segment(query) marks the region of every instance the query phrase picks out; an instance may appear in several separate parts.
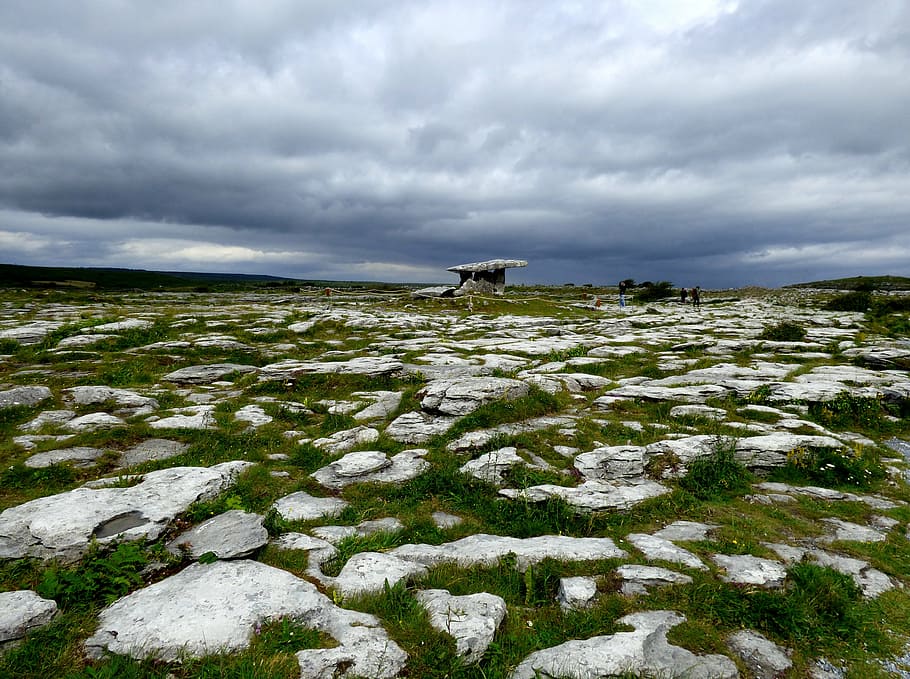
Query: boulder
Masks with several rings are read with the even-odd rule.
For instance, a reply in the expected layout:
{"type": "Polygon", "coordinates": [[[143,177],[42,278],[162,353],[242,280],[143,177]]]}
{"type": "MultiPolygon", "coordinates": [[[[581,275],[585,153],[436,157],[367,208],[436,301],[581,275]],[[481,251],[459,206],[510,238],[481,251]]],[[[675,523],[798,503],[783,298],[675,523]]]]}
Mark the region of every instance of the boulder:
{"type": "Polygon", "coordinates": [[[182,533],[167,545],[168,550],[176,555],[185,550],[193,559],[199,559],[203,554],[212,553],[219,559],[234,559],[248,556],[268,542],[268,533],[263,524],[264,516],[239,510],[229,510],[205,521],[193,528],[182,533]]]}
{"type": "Polygon", "coordinates": [[[720,578],[726,582],[742,585],[754,585],[767,588],[778,588],[782,587],[786,578],[786,570],[783,564],[777,561],[748,555],[732,555],[716,554],[711,557],[716,565],[727,572],[720,578]]]}
{"type": "Polygon", "coordinates": [[[792,666],[788,651],[753,630],[741,630],[730,635],[727,639],[727,644],[731,651],[741,658],[756,679],[778,679],[785,676],[792,666]]]}
{"type": "Polygon", "coordinates": [[[557,592],[557,601],[563,610],[575,610],[587,608],[593,605],[597,594],[597,580],[592,577],[579,576],[561,578],[557,592]]]}
{"type": "Polygon", "coordinates": [[[150,420],[148,424],[152,429],[191,429],[200,430],[216,428],[217,424],[214,415],[215,405],[197,405],[172,410],[173,415],[159,419],[150,420]]]}
{"type": "Polygon", "coordinates": [[[320,438],[312,441],[312,445],[333,455],[340,454],[351,450],[356,447],[373,443],[379,439],[379,432],[377,429],[365,426],[359,426],[354,428],[337,432],[328,437],[320,438]]]}
{"type": "Polygon", "coordinates": [[[693,553],[677,546],[668,540],[647,534],[639,533],[634,533],[626,536],[626,540],[638,549],[650,560],[666,561],[681,564],[688,567],[701,570],[708,570],[707,566],[693,553]]]}
{"type": "Polygon", "coordinates": [[[254,429],[269,423],[273,421],[273,418],[267,414],[261,406],[255,404],[251,404],[242,407],[234,413],[234,419],[238,421],[248,423],[250,427],[254,429]]]}
{"type": "Polygon", "coordinates": [[[124,468],[152,461],[158,461],[172,458],[184,453],[189,448],[189,444],[166,439],[151,438],[147,439],[124,451],[120,457],[119,466],[124,468]]]}
{"type": "Polygon", "coordinates": [[[289,521],[310,520],[338,515],[349,503],[339,498],[324,498],[314,497],[302,491],[299,491],[278,499],[273,505],[275,509],[282,518],[289,521]]]}
{"type": "Polygon", "coordinates": [[[520,490],[512,489],[501,489],[498,494],[511,499],[533,502],[544,502],[555,497],[560,498],[579,512],[584,513],[614,509],[627,509],[647,500],[670,492],[669,488],[658,483],[647,479],[625,481],[589,480],[575,487],[546,484],[528,487],[520,490]]]}
{"type": "Polygon", "coordinates": [[[71,462],[74,467],[81,468],[93,467],[105,451],[101,449],[90,447],[73,447],[48,451],[35,454],[25,460],[24,465],[31,468],[44,468],[56,464],[71,462]]]}
{"type": "Polygon", "coordinates": [[[622,581],[620,592],[626,596],[647,594],[649,587],[674,585],[675,584],[691,584],[692,577],[665,568],[643,565],[624,565],[617,568],[615,572],[622,581]]]}
{"type": "Polygon", "coordinates": [[[99,657],[105,652],[139,658],[153,658],[167,662],[219,653],[237,652],[248,647],[256,628],[269,621],[286,618],[331,635],[339,644],[336,648],[303,650],[296,653],[303,676],[365,676],[387,678],[396,677],[403,667],[407,656],[387,635],[374,616],[337,607],[312,584],[285,571],[255,561],[241,560],[191,565],[179,573],[118,600],[99,614],[97,631],[84,642],[89,657],[99,657]]]}
{"type": "Polygon", "coordinates": [[[126,422],[122,419],[113,415],[102,412],[98,412],[76,417],[67,421],[63,424],[63,428],[76,433],[95,431],[99,429],[113,428],[125,426],[126,422]]]}
{"type": "Polygon", "coordinates": [[[409,449],[390,457],[379,451],[360,451],[349,453],[340,459],[314,472],[311,476],[326,488],[337,490],[354,483],[372,482],[381,483],[398,483],[414,478],[430,467],[430,463],[422,458],[429,452],[425,449],[409,449]]]}
{"type": "Polygon", "coordinates": [[[587,479],[625,479],[638,478],[644,476],[645,448],[640,446],[608,446],[597,448],[590,452],[577,455],[573,463],[575,468],[587,479]]]}
{"type": "Polygon", "coordinates": [[[513,400],[528,395],[530,390],[528,385],[521,381],[508,378],[486,377],[469,377],[463,378],[438,380],[432,381],[415,395],[421,402],[421,406],[424,410],[454,416],[462,416],[474,411],[482,404],[498,400],[513,400]]]}
{"type": "Polygon", "coordinates": [[[402,414],[386,426],[385,433],[391,438],[402,443],[413,444],[425,443],[433,437],[445,433],[454,423],[457,418],[450,416],[435,416],[428,413],[416,411],[402,414]]]}
{"type": "Polygon", "coordinates": [[[237,373],[244,374],[255,372],[259,370],[256,366],[240,364],[226,363],[217,364],[190,366],[176,370],[163,376],[162,380],[178,384],[190,384],[194,385],[207,384],[222,380],[230,375],[237,373]]]}
{"type": "Polygon", "coordinates": [[[57,613],[58,608],[55,601],[42,598],[35,592],[28,590],[0,592],[0,649],[24,637],[31,631],[49,623],[57,613]]]}
{"type": "Polygon", "coordinates": [[[511,679],[540,679],[544,678],[577,679],[590,679],[630,673],[647,676],[684,676],[688,679],[736,679],[740,676],[736,664],[724,655],[696,655],[681,647],[671,645],[665,637],[671,628],[685,621],[685,617],[672,611],[648,611],[623,616],[617,622],[635,627],[634,632],[620,632],[610,635],[593,637],[586,640],[573,640],[554,647],[534,652],[522,661],[510,675],[511,679]]]}
{"type": "Polygon", "coordinates": [[[505,474],[513,467],[518,465],[527,466],[527,462],[518,455],[515,447],[508,447],[489,452],[469,461],[460,468],[460,472],[496,486],[501,486],[505,481],[505,474]]]}
{"type": "Polygon", "coordinates": [[[427,574],[427,567],[413,561],[400,558],[388,553],[368,552],[360,552],[353,555],[345,564],[336,578],[326,580],[343,596],[346,597],[383,591],[385,585],[392,586],[401,581],[427,574]]]}
{"type": "Polygon", "coordinates": [[[0,558],[20,558],[29,556],[45,559],[56,558],[62,561],[76,561],[83,555],[93,540],[103,543],[141,539],[156,540],[178,515],[196,501],[211,499],[233,484],[238,474],[252,464],[245,462],[230,462],[208,467],[177,467],[150,472],[142,476],[137,484],[124,488],[93,488],[83,487],[55,495],[39,498],[5,510],[0,515],[0,558]]]}
{"type": "Polygon", "coordinates": [[[456,641],[456,651],[466,664],[475,664],[480,661],[506,615],[507,610],[506,603],[501,597],[485,592],[461,596],[453,596],[445,589],[430,589],[416,592],[416,598],[428,613],[431,625],[439,631],[451,635],[456,641]]]}
{"type": "Polygon", "coordinates": [[[4,391],[0,391],[0,410],[16,406],[24,406],[33,407],[52,397],[51,391],[48,387],[40,386],[24,386],[20,387],[16,387],[4,391]]]}
{"type": "Polygon", "coordinates": [[[100,405],[111,402],[124,414],[132,415],[150,413],[159,407],[158,401],[153,398],[142,396],[131,390],[114,388],[103,386],[78,386],[63,390],[65,400],[76,405],[100,405]]]}

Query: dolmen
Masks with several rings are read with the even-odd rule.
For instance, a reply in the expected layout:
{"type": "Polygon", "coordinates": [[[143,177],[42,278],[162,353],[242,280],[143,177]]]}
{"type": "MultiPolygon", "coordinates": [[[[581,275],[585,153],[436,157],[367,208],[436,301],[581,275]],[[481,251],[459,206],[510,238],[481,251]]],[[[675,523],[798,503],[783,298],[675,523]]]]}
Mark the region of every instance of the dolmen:
{"type": "Polygon", "coordinates": [[[512,259],[495,259],[486,261],[465,264],[449,267],[447,271],[458,273],[460,277],[459,286],[440,286],[430,287],[415,291],[411,296],[418,297],[445,297],[462,296],[466,294],[503,294],[505,289],[505,269],[511,268],[527,267],[527,261],[512,259]]]}

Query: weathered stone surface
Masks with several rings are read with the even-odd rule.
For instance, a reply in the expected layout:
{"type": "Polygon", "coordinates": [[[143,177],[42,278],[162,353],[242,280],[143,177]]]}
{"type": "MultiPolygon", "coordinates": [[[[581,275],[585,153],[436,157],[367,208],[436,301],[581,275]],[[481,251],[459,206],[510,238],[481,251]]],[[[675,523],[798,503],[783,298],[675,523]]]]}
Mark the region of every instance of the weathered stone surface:
{"type": "Polygon", "coordinates": [[[209,384],[221,380],[235,373],[245,374],[255,372],[259,370],[256,366],[230,363],[217,364],[190,366],[176,370],[163,376],[162,380],[178,384],[209,384]]]}
{"type": "Polygon", "coordinates": [[[239,473],[251,464],[243,462],[232,462],[208,467],[179,467],[148,472],[137,485],[124,488],[79,488],[60,494],[39,498],[5,510],[0,515],[0,558],[17,558],[32,556],[45,559],[56,558],[65,561],[76,560],[84,553],[92,539],[105,543],[117,540],[156,539],[177,515],[187,509],[193,502],[212,498],[231,485],[239,473]]]}
{"type": "Polygon", "coordinates": [[[668,540],[647,534],[635,533],[626,536],[626,540],[638,549],[650,560],[659,560],[682,564],[688,567],[703,570],[708,570],[707,566],[693,553],[674,544],[668,540]]]}
{"type": "Polygon", "coordinates": [[[721,576],[724,581],[737,584],[754,585],[769,588],[777,588],[782,587],[786,578],[786,568],[779,562],[750,555],[731,555],[717,554],[712,556],[712,560],[721,568],[725,569],[727,575],[721,576]]]}
{"type": "Polygon", "coordinates": [[[550,535],[523,539],[483,534],[476,534],[452,542],[439,545],[413,544],[403,545],[388,552],[400,558],[430,566],[445,563],[454,563],[463,567],[479,565],[490,566],[511,553],[515,555],[517,568],[523,569],[546,558],[569,561],[586,561],[613,558],[621,558],[628,555],[609,538],[580,538],[550,535]]]}
{"type": "Polygon", "coordinates": [[[197,559],[207,553],[213,553],[218,559],[234,559],[248,556],[268,542],[268,533],[263,524],[264,516],[239,510],[230,510],[206,520],[197,526],[181,534],[167,545],[168,550],[175,554],[185,550],[192,558],[197,559]]]}
{"type": "Polygon", "coordinates": [[[147,439],[124,451],[121,455],[118,466],[127,467],[151,461],[165,460],[184,453],[189,448],[189,444],[166,439],[147,439]]]}
{"type": "Polygon", "coordinates": [[[354,413],[354,419],[360,421],[369,421],[385,419],[392,415],[398,408],[403,396],[401,392],[383,391],[376,391],[374,392],[355,392],[353,396],[375,399],[374,403],[354,413]]]}
{"type": "Polygon", "coordinates": [[[353,483],[369,482],[386,483],[397,483],[413,478],[429,468],[429,463],[422,458],[429,452],[425,449],[410,449],[397,454],[389,458],[386,454],[379,451],[359,451],[351,453],[311,474],[321,485],[331,489],[340,489],[353,483]]]}
{"type": "Polygon", "coordinates": [[[635,631],[571,641],[533,653],[520,663],[511,675],[511,679],[592,679],[631,672],[646,675],[684,677],[688,679],[734,679],[740,677],[736,665],[730,658],[722,655],[696,655],[683,648],[669,644],[666,635],[671,628],[685,621],[685,616],[669,611],[647,611],[621,617],[617,622],[635,627],[635,631]]]}
{"type": "Polygon", "coordinates": [[[431,625],[441,632],[449,634],[455,639],[457,654],[462,656],[466,664],[474,664],[480,661],[493,638],[496,631],[506,615],[507,608],[505,601],[501,597],[487,593],[482,593],[460,596],[453,596],[446,590],[433,589],[416,592],[416,598],[428,613],[431,625]]]}
{"type": "Polygon", "coordinates": [[[340,513],[349,503],[339,498],[321,498],[312,496],[302,491],[299,491],[278,499],[273,506],[281,517],[290,521],[315,519],[334,516],[340,513]]]}
{"type": "Polygon", "coordinates": [[[373,443],[378,440],[380,434],[378,430],[374,428],[365,426],[359,426],[354,428],[337,432],[327,437],[316,439],[311,444],[333,455],[344,453],[351,450],[356,447],[373,443]]]}
{"type": "Polygon", "coordinates": [[[527,466],[527,462],[518,455],[515,447],[508,447],[489,452],[469,461],[460,468],[461,472],[483,481],[500,487],[505,481],[505,474],[513,467],[519,465],[527,466]]]}
{"type": "Polygon", "coordinates": [[[592,577],[579,576],[561,578],[557,594],[557,601],[564,610],[575,610],[587,608],[593,605],[597,592],[597,580],[592,577]]]}
{"type": "Polygon", "coordinates": [[[76,417],[64,423],[62,428],[75,432],[86,432],[101,429],[125,426],[126,422],[121,418],[102,412],[98,412],[76,417]]]}
{"type": "Polygon", "coordinates": [[[86,329],[86,332],[96,333],[116,333],[126,330],[145,329],[154,326],[153,321],[133,318],[90,327],[86,329]]]}
{"type": "Polygon", "coordinates": [[[463,522],[462,518],[454,515],[439,511],[432,513],[431,517],[434,523],[438,528],[445,529],[459,525],[463,522]]]}
{"type": "Polygon", "coordinates": [[[199,430],[215,428],[217,424],[214,415],[215,405],[197,405],[172,410],[173,415],[159,419],[149,420],[148,425],[154,429],[194,429],[199,430]]]}
{"type": "Polygon", "coordinates": [[[412,560],[403,559],[388,553],[368,552],[358,552],[348,560],[337,577],[329,580],[336,590],[346,597],[349,596],[382,591],[386,584],[391,587],[400,581],[427,574],[427,567],[412,560]]]}
{"type": "Polygon", "coordinates": [[[358,536],[362,537],[378,533],[393,533],[404,530],[405,526],[400,520],[394,517],[388,517],[380,519],[364,521],[354,526],[322,526],[312,529],[312,534],[332,544],[337,544],[347,537],[358,536]]]}
{"type": "Polygon", "coordinates": [[[645,500],[668,493],[670,489],[658,483],[647,479],[624,481],[589,480],[575,487],[558,486],[551,484],[538,485],[519,490],[511,489],[501,489],[499,494],[512,499],[535,502],[543,502],[558,496],[578,511],[583,513],[613,509],[627,509],[645,500]]]}
{"type": "Polygon", "coordinates": [[[514,436],[518,434],[544,430],[557,427],[566,427],[574,424],[575,418],[568,416],[546,416],[513,423],[507,423],[486,429],[472,431],[466,433],[447,445],[447,450],[454,452],[466,452],[483,447],[498,436],[514,436]]]}
{"type": "Polygon", "coordinates": [[[726,419],[727,415],[725,410],[702,405],[694,404],[696,405],[686,405],[674,406],[670,412],[670,416],[676,418],[688,417],[701,418],[719,421],[726,419]]]}
{"type": "Polygon", "coordinates": [[[830,526],[832,531],[830,535],[821,537],[818,542],[827,543],[838,541],[852,541],[868,543],[871,542],[881,542],[887,540],[887,535],[876,529],[868,526],[863,526],[850,522],[835,518],[822,518],[823,522],[830,526]]]}
{"type": "Polygon", "coordinates": [[[251,428],[258,428],[273,421],[273,418],[266,413],[262,406],[251,404],[243,407],[234,413],[234,419],[238,421],[248,423],[251,428]]]}
{"type": "Polygon", "coordinates": [[[0,330],[0,339],[6,339],[13,340],[22,345],[31,345],[40,343],[49,333],[64,325],[60,322],[37,321],[26,325],[0,330]]]}
{"type": "Polygon", "coordinates": [[[688,584],[692,582],[692,577],[665,568],[643,565],[624,565],[617,568],[615,572],[622,580],[620,591],[627,596],[643,594],[648,594],[648,587],[663,586],[675,584],[688,584]]]}
{"type": "Polygon", "coordinates": [[[430,414],[416,411],[403,414],[391,422],[385,429],[385,434],[397,441],[409,444],[415,444],[424,443],[434,436],[445,433],[454,423],[457,418],[450,416],[434,416],[430,414]]]}
{"type": "Polygon", "coordinates": [[[292,379],[299,375],[316,374],[353,374],[373,376],[394,375],[403,371],[403,364],[396,358],[389,356],[360,356],[344,361],[332,361],[328,362],[289,360],[267,365],[259,369],[260,373],[260,380],[292,379]]]}
{"type": "Polygon", "coordinates": [[[645,448],[640,446],[609,446],[596,449],[590,452],[577,455],[574,461],[574,466],[586,479],[628,479],[641,477],[644,473],[645,455],[645,448]]]}
{"type": "Polygon", "coordinates": [[[56,614],[58,609],[55,601],[43,598],[33,591],[27,590],[0,592],[0,650],[9,643],[24,637],[31,631],[49,623],[56,614]]]}
{"type": "Polygon", "coordinates": [[[92,467],[105,452],[101,449],[90,447],[72,447],[38,453],[25,460],[25,466],[32,468],[42,468],[61,463],[71,462],[76,467],[92,467]]]}
{"type": "Polygon", "coordinates": [[[42,386],[22,386],[0,391],[0,410],[15,406],[26,406],[33,407],[52,397],[51,391],[48,387],[42,386]]]}
{"type": "Polygon", "coordinates": [[[793,666],[787,651],[757,632],[750,630],[741,630],[730,635],[727,639],[728,646],[746,665],[756,679],[780,679],[793,666]]]}
{"type": "Polygon", "coordinates": [[[114,388],[103,386],[78,386],[64,390],[64,397],[67,401],[76,405],[101,405],[112,401],[118,409],[132,415],[154,412],[159,406],[158,401],[153,398],[143,396],[131,390],[114,388]]]}
{"type": "Polygon", "coordinates": [[[732,391],[727,388],[716,385],[705,384],[701,385],[674,387],[665,387],[649,385],[626,385],[609,391],[594,401],[592,405],[609,411],[617,399],[625,400],[638,399],[649,401],[674,401],[688,403],[704,403],[711,399],[722,399],[732,391]]]}
{"type": "Polygon", "coordinates": [[[85,642],[86,652],[95,658],[104,652],[141,658],[151,657],[170,662],[186,657],[198,657],[215,653],[235,652],[248,647],[256,625],[286,617],[329,634],[340,643],[338,648],[299,651],[297,655],[302,672],[314,671],[301,676],[337,676],[331,670],[338,668],[343,676],[395,677],[402,668],[407,656],[389,638],[373,616],[337,607],[313,585],[286,572],[254,561],[240,560],[191,565],[176,575],[122,598],[100,613],[98,630],[85,642]]]}
{"type": "Polygon", "coordinates": [[[525,396],[529,393],[529,386],[522,381],[507,378],[485,377],[438,380],[431,382],[415,395],[421,400],[421,407],[426,411],[455,416],[463,416],[475,410],[482,404],[497,400],[512,400],[525,396]]]}
{"type": "Polygon", "coordinates": [[[38,416],[26,423],[19,425],[19,430],[32,432],[39,431],[46,427],[55,428],[59,427],[76,417],[76,413],[71,410],[52,410],[42,412],[38,416]]]}
{"type": "Polygon", "coordinates": [[[653,536],[667,540],[674,541],[702,541],[707,540],[710,532],[719,527],[716,525],[683,520],[679,520],[654,533],[653,536]]]}

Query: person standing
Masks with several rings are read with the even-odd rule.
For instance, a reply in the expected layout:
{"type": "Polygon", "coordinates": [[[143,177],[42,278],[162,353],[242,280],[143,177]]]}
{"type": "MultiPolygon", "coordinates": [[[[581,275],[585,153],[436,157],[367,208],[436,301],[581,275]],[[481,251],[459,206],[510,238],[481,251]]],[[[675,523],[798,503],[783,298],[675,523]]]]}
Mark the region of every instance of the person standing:
{"type": "Polygon", "coordinates": [[[692,299],[692,303],[694,307],[700,309],[700,288],[701,287],[697,286],[691,290],[691,295],[692,299]]]}
{"type": "Polygon", "coordinates": [[[680,301],[683,305],[684,304],[686,303],[688,291],[687,288],[683,287],[680,291],[680,301]]]}
{"type": "Polygon", "coordinates": [[[620,281],[619,286],[619,307],[624,309],[625,305],[625,299],[626,285],[625,281],[620,281]]]}

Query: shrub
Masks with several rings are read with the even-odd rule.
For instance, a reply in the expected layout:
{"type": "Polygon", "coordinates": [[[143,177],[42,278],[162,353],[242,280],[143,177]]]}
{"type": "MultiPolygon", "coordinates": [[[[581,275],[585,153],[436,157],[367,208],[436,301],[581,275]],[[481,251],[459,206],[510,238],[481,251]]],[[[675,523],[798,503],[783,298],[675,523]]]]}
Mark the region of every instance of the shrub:
{"type": "Polygon", "coordinates": [[[733,496],[749,490],[752,477],[751,473],[734,457],[735,445],[728,441],[719,441],[715,450],[712,454],[698,458],[690,463],[688,472],[680,481],[680,486],[702,500],[718,499],[733,496]]]}
{"type": "Polygon", "coordinates": [[[878,461],[859,450],[853,451],[825,448],[816,449],[798,448],[787,455],[787,465],[772,472],[771,479],[793,483],[809,483],[834,488],[845,486],[864,488],[869,487],[884,477],[885,473],[878,461]]]}
{"type": "Polygon", "coordinates": [[[759,336],[760,339],[772,341],[792,341],[796,342],[803,341],[806,336],[806,330],[798,324],[792,321],[784,321],[772,326],[766,326],[759,336]]]}
{"type": "Polygon", "coordinates": [[[868,310],[872,303],[872,297],[870,292],[857,290],[834,298],[827,303],[824,308],[828,310],[839,311],[847,311],[864,312],[868,310]]]}

